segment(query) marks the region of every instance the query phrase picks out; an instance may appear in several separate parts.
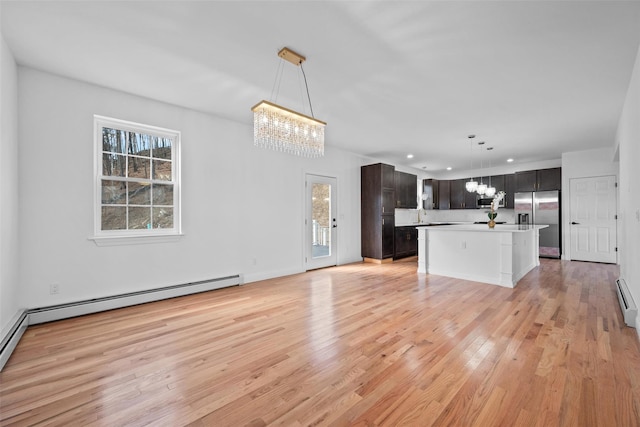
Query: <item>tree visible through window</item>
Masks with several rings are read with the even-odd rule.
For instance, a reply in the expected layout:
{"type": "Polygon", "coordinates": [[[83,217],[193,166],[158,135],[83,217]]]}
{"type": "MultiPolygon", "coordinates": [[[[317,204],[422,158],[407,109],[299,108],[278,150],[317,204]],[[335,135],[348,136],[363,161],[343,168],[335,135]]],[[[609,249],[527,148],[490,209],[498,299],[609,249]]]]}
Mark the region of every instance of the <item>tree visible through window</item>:
{"type": "Polygon", "coordinates": [[[96,116],[96,146],[98,153],[97,190],[99,197],[99,204],[96,215],[96,235],[142,235],[164,233],[179,233],[178,162],[177,156],[180,139],[180,132],[96,116]]]}

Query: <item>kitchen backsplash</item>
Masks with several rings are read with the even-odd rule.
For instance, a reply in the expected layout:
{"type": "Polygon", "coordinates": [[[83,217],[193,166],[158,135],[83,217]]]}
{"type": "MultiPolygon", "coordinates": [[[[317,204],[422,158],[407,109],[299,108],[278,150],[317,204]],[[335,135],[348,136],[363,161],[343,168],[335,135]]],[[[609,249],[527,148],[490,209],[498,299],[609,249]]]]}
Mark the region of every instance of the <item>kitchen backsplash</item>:
{"type": "MultiPolygon", "coordinates": [[[[421,223],[430,222],[465,222],[488,221],[488,215],[489,209],[464,209],[442,210],[395,209],[395,226],[412,225],[418,221],[418,214],[421,223]]],[[[510,223],[515,223],[515,214],[513,209],[500,208],[497,212],[498,214],[496,221],[510,223]]]]}

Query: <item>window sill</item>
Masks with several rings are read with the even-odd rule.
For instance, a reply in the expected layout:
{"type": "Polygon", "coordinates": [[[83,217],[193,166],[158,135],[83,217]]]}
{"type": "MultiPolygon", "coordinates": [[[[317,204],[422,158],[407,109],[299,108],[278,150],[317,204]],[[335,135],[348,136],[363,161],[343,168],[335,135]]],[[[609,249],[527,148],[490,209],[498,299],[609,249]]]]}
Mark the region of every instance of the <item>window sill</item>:
{"type": "Polygon", "coordinates": [[[87,238],[94,241],[97,246],[107,246],[130,245],[140,244],[165,243],[178,242],[185,234],[172,234],[170,235],[150,235],[128,236],[96,236],[87,238]]]}

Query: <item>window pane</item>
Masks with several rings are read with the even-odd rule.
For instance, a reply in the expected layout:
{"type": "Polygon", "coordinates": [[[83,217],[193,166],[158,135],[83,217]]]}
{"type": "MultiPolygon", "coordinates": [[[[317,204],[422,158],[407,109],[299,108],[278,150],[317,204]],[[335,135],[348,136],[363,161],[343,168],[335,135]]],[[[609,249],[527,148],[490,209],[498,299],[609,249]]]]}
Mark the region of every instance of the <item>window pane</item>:
{"type": "Polygon", "coordinates": [[[105,176],[126,176],[126,156],[115,154],[109,153],[111,154],[103,154],[103,170],[102,174],[105,176]]]}
{"type": "Polygon", "coordinates": [[[150,157],[150,152],[153,140],[158,138],[153,136],[132,132],[128,132],[128,138],[129,154],[139,156],[150,157]]]}
{"type": "Polygon", "coordinates": [[[126,204],[126,182],[120,181],[106,180],[101,181],[102,192],[101,190],[102,195],[101,199],[103,204],[126,204]]]}
{"type": "Polygon", "coordinates": [[[137,182],[128,182],[129,205],[150,205],[150,190],[151,186],[148,184],[137,182]]]}
{"type": "Polygon", "coordinates": [[[151,207],[129,207],[129,229],[147,229],[151,228],[151,207]]]}
{"type": "Polygon", "coordinates": [[[155,160],[154,158],[153,163],[154,168],[153,179],[171,181],[172,177],[172,161],[155,160]]]}
{"type": "Polygon", "coordinates": [[[171,154],[172,140],[169,138],[155,138],[153,146],[153,157],[156,158],[167,159],[171,160],[171,154]]]}
{"type": "Polygon", "coordinates": [[[128,176],[132,178],[141,178],[150,179],[150,159],[147,159],[138,157],[128,156],[128,176]]]}
{"type": "Polygon", "coordinates": [[[126,207],[101,207],[101,230],[122,230],[126,229],[126,207]]]}
{"type": "Polygon", "coordinates": [[[123,154],[126,153],[126,132],[121,130],[103,127],[102,130],[103,147],[103,151],[108,152],[119,153],[123,154]]]}
{"type": "Polygon", "coordinates": [[[173,208],[162,207],[160,208],[153,208],[153,228],[173,228],[173,208]]]}
{"type": "Polygon", "coordinates": [[[153,205],[173,205],[173,185],[153,184],[153,205]]]}

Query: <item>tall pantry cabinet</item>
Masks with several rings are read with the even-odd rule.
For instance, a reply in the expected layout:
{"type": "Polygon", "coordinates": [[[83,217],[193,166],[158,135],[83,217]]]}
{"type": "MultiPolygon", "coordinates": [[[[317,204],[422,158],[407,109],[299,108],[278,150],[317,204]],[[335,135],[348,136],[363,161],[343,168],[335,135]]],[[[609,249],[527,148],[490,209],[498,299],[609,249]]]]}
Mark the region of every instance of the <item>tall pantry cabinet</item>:
{"type": "Polygon", "coordinates": [[[394,255],[395,209],[395,170],[394,166],[379,163],[361,167],[361,255],[366,260],[380,262],[392,260],[394,255]]]}

